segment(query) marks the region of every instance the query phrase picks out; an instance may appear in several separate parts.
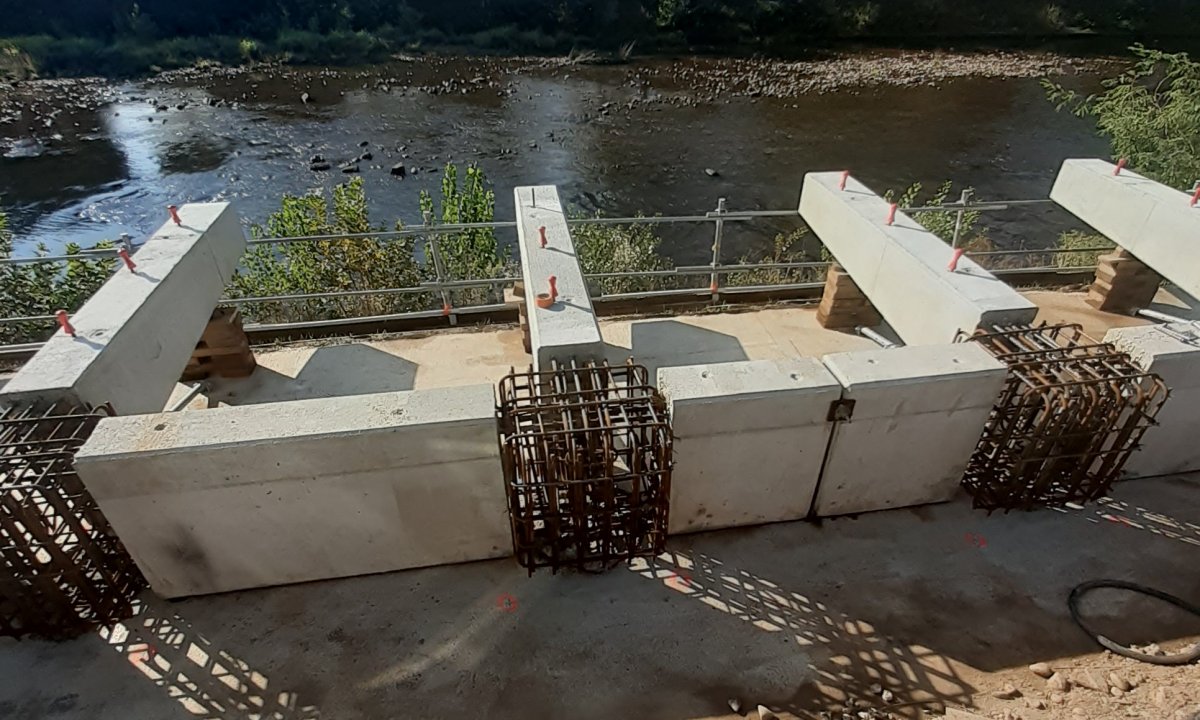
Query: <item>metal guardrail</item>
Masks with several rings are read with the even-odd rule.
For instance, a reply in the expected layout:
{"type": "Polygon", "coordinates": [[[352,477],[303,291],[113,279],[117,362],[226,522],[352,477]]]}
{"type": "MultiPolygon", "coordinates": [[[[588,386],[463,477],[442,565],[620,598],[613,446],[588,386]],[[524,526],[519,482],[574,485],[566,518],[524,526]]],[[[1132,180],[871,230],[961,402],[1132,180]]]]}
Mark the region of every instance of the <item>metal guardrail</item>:
{"type": "MultiPolygon", "coordinates": [[[[248,328],[284,330],[319,325],[364,323],[376,320],[446,316],[451,324],[456,324],[458,314],[485,312],[504,306],[495,302],[457,307],[451,305],[451,291],[469,289],[491,289],[492,300],[498,300],[503,287],[522,278],[511,276],[471,279],[450,278],[443,259],[439,240],[448,233],[516,228],[514,220],[477,223],[435,224],[427,213],[424,224],[387,231],[307,236],[252,237],[248,244],[257,245],[423,236],[428,240],[429,254],[427,261],[434,271],[435,279],[415,286],[230,298],[222,299],[222,304],[242,306],[264,303],[279,303],[357,297],[415,294],[429,294],[442,299],[442,309],[315,321],[251,324],[248,328]]],[[[797,210],[765,210],[729,211],[724,198],[719,199],[716,210],[694,215],[571,218],[567,225],[614,225],[713,224],[712,260],[707,264],[656,270],[635,270],[584,274],[586,280],[597,281],[625,278],[679,278],[708,275],[709,288],[695,288],[696,295],[708,294],[715,303],[722,294],[817,288],[821,282],[797,282],[749,286],[727,284],[728,276],[753,271],[788,271],[828,267],[830,263],[822,261],[741,263],[724,264],[721,257],[726,222],[746,222],[768,218],[801,218],[797,210]]],[[[1049,199],[977,202],[965,191],[959,202],[941,205],[904,208],[906,213],[956,212],[956,223],[950,247],[957,247],[965,212],[987,212],[1052,203],[1049,199]]],[[[1109,247],[1059,248],[984,251],[967,253],[968,257],[1045,256],[1068,253],[1091,253],[1107,251],[1109,247]]],[[[118,255],[118,247],[75,254],[0,260],[9,264],[87,260],[118,255]]],[[[687,288],[595,294],[597,299],[635,299],[690,292],[687,288]]],[[[1032,268],[992,268],[994,275],[1086,269],[1048,266],[1032,268]]],[[[43,323],[55,320],[54,314],[0,318],[0,324],[43,323]]],[[[6,350],[24,350],[38,343],[0,346],[0,358],[6,350]]],[[[121,236],[121,246],[132,249],[128,236],[121,236]]]]}

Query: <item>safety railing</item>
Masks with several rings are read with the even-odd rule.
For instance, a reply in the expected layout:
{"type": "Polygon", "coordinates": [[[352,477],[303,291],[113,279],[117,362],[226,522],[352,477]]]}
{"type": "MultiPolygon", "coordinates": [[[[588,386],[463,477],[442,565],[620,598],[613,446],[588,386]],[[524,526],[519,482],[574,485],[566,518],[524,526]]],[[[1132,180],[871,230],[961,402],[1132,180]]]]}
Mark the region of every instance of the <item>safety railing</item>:
{"type": "MultiPolygon", "coordinates": [[[[723,197],[712,211],[694,215],[570,218],[569,226],[713,225],[710,263],[655,269],[584,273],[596,299],[629,300],[690,292],[718,303],[721,297],[753,292],[813,289],[823,286],[823,273],[831,262],[824,260],[724,263],[723,256],[728,224],[743,224],[770,219],[795,219],[795,230],[804,226],[797,210],[729,210],[723,197]],[[606,281],[643,279],[641,289],[615,292],[605,291],[606,281]],[[730,277],[755,273],[772,273],[777,282],[730,282],[730,277]],[[694,284],[696,279],[707,277],[707,285],[694,284]]],[[[475,230],[515,229],[515,221],[475,223],[436,224],[427,216],[422,224],[386,231],[303,236],[257,237],[248,241],[251,246],[353,240],[381,240],[406,237],[423,238],[426,247],[425,268],[434,277],[417,285],[226,298],[221,303],[251,309],[256,305],[420,294],[441,302],[442,307],[374,315],[358,315],[273,323],[247,323],[247,330],[301,330],[311,327],[445,316],[450,324],[456,324],[459,316],[504,309],[503,289],[521,278],[514,273],[480,279],[451,277],[440,246],[447,235],[475,230]],[[452,294],[465,290],[483,290],[488,301],[454,306],[452,294]]],[[[1052,262],[1055,256],[1067,253],[1080,258],[1108,251],[1112,247],[1055,248],[994,250],[965,253],[997,275],[1094,269],[1092,263],[1064,265],[1052,262]]],[[[1048,200],[975,201],[967,192],[955,203],[904,208],[905,212],[918,218],[924,213],[954,213],[956,219],[950,248],[959,247],[964,215],[969,212],[994,212],[1052,203],[1048,200]]],[[[119,255],[120,247],[67,255],[4,259],[0,263],[66,262],[75,259],[93,259],[119,255]]],[[[0,325],[52,322],[57,316],[50,314],[0,318],[0,325]]],[[[0,346],[0,355],[17,348],[23,353],[38,343],[0,346]]],[[[121,246],[131,248],[128,237],[123,235],[121,246]]]]}

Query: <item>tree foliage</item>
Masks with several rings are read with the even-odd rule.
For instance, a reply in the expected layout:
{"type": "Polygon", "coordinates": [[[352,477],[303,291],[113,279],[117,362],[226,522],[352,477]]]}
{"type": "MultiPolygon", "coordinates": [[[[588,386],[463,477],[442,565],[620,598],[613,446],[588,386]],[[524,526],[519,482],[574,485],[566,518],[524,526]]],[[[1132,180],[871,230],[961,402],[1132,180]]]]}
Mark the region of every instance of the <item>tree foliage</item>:
{"type": "Polygon", "coordinates": [[[1176,188],[1189,190],[1200,177],[1200,64],[1184,53],[1168,53],[1136,45],[1130,48],[1136,59],[1124,72],[1103,82],[1103,92],[1084,96],[1047,80],[1042,81],[1049,97],[1060,109],[1067,108],[1078,116],[1094,118],[1101,133],[1110,140],[1114,157],[1126,159],[1137,171],[1176,188]]]}
{"type": "MultiPolygon", "coordinates": [[[[75,311],[110,277],[113,260],[108,257],[94,259],[72,259],[63,264],[55,262],[0,265],[0,317],[26,317],[50,315],[60,309],[75,311]]],[[[10,344],[43,341],[50,335],[56,326],[55,320],[0,324],[0,344],[10,344]]],[[[11,258],[13,249],[13,237],[4,214],[0,212],[0,259],[11,258]]],[[[81,252],[80,245],[68,243],[62,253],[74,255],[81,252]]],[[[44,256],[48,254],[45,245],[38,245],[37,255],[44,256]]],[[[110,248],[112,243],[100,243],[96,248],[110,248]]]]}

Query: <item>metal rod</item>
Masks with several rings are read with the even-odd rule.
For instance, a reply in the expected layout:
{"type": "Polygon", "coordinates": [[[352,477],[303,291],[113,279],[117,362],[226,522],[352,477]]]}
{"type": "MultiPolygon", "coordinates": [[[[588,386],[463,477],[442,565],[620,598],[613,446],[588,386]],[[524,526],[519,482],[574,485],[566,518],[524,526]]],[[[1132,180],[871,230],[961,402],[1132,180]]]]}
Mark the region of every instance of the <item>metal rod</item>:
{"type": "Polygon", "coordinates": [[[711,301],[715,302],[719,301],[721,273],[717,269],[721,263],[721,255],[724,221],[722,217],[726,211],[726,198],[719,198],[716,212],[717,216],[714,227],[714,241],[712,247],[712,254],[710,284],[711,301]]]}
{"type": "Polygon", "coordinates": [[[175,405],[170,408],[169,412],[176,412],[181,411],[189,405],[196,397],[210,389],[209,384],[203,380],[194,384],[186,395],[178,401],[175,405]]]}
{"type": "Polygon", "coordinates": [[[1146,308],[1136,310],[1135,315],[1141,316],[1150,319],[1165,323],[1194,323],[1195,321],[1146,308]]]}
{"type": "Polygon", "coordinates": [[[110,256],[115,257],[118,251],[114,248],[105,248],[103,249],[87,250],[77,254],[73,254],[46,256],[39,256],[20,258],[0,258],[0,265],[17,265],[71,261],[72,260],[97,260],[110,256]]]}
{"type": "Polygon", "coordinates": [[[893,349],[901,346],[881,334],[870,328],[865,326],[860,326],[855,329],[859,334],[873,341],[885,349],[893,349]]]}

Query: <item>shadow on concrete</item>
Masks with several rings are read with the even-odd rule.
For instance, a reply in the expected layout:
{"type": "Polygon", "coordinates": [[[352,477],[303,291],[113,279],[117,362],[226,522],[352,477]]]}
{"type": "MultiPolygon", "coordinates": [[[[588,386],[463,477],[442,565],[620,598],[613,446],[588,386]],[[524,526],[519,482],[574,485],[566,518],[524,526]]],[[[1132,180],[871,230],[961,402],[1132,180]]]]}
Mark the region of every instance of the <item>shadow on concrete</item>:
{"type": "Polygon", "coordinates": [[[297,694],[277,688],[267,677],[246,663],[215,646],[172,610],[168,604],[146,592],[136,615],[128,620],[100,629],[98,636],[134,668],[195,717],[212,718],[254,717],[264,720],[319,720],[321,711],[311,706],[300,706],[297,694]]]}
{"type": "Polygon", "coordinates": [[[1148,309],[1168,314],[1184,320],[1200,321],[1200,302],[1176,286],[1168,283],[1160,291],[1148,309]]]}
{"type": "Polygon", "coordinates": [[[217,403],[239,405],[412,390],[419,366],[406,359],[367,345],[356,343],[315,348],[294,377],[263,366],[257,367],[250,377],[235,379],[216,378],[213,382],[213,388],[207,395],[211,407],[217,403]]]}
{"type": "Polygon", "coordinates": [[[626,356],[632,355],[634,362],[647,367],[652,382],[657,382],[658,368],[744,361],[749,359],[742,344],[737,337],[683,322],[676,319],[635,321],[630,325],[631,351],[620,350],[622,354],[619,359],[623,362],[626,356]]]}

